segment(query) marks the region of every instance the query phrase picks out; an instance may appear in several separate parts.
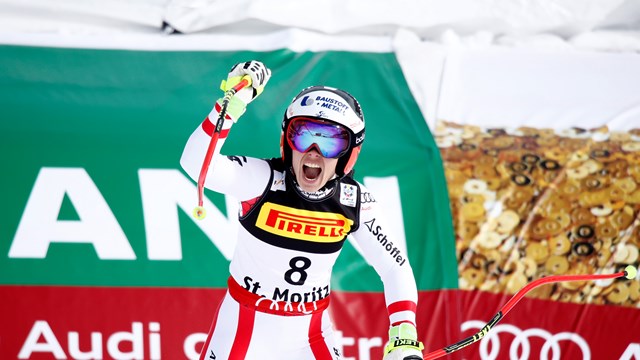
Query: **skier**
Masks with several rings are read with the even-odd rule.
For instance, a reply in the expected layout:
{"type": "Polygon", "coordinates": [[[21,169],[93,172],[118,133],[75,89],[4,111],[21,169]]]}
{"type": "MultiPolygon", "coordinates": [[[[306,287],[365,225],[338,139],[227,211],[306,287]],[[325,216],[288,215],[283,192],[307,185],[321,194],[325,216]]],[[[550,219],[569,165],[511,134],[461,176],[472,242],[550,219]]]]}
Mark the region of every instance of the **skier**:
{"type": "MultiPolygon", "coordinates": [[[[258,359],[299,360],[309,359],[340,360],[340,351],[333,338],[333,326],[327,310],[331,296],[330,279],[333,266],[347,236],[352,235],[365,257],[382,279],[390,324],[389,339],[384,349],[384,360],[422,360],[423,344],[417,340],[416,321],[417,290],[412,270],[406,256],[396,247],[384,224],[383,216],[369,190],[352,178],[352,172],[365,137],[364,116],[357,100],[345,91],[325,86],[314,86],[302,90],[287,107],[282,123],[281,158],[261,159],[242,156],[221,156],[220,150],[231,127],[245,111],[247,105],[262,93],[272,72],[257,60],[235,64],[221,87],[224,92],[238,84],[245,75],[251,76],[251,85],[239,91],[229,102],[227,113],[211,165],[212,174],[206,178],[205,187],[217,192],[230,195],[241,201],[238,241],[230,266],[227,292],[214,317],[212,325],[199,359],[258,359]]],[[[219,99],[210,114],[189,138],[181,158],[181,166],[196,181],[212,134],[221,106],[219,99]]]]}

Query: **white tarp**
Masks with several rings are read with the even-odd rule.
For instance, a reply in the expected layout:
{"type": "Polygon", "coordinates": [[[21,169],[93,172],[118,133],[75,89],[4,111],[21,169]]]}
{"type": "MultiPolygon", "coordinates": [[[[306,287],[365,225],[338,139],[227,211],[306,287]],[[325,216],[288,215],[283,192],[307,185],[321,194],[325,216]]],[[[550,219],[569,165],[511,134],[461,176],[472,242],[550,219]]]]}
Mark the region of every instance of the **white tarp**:
{"type": "Polygon", "coordinates": [[[326,1],[292,0],[240,0],[231,2],[219,1],[172,0],[167,4],[166,21],[182,32],[204,31],[220,26],[235,24],[249,20],[255,20],[286,27],[296,27],[330,34],[352,32],[386,34],[400,27],[410,29],[423,37],[432,38],[448,28],[461,33],[471,33],[481,30],[499,34],[531,34],[543,32],[552,32],[569,36],[600,28],[613,27],[637,27],[640,20],[640,2],[632,0],[549,0],[527,1],[499,0],[336,0],[326,1]]]}
{"type": "Polygon", "coordinates": [[[85,33],[156,33],[164,22],[184,33],[262,34],[285,28],[298,28],[326,34],[392,35],[400,28],[410,30],[424,40],[439,42],[443,34],[450,31],[466,36],[482,32],[492,34],[498,41],[515,42],[532,35],[551,34],[568,41],[580,38],[583,46],[589,45],[585,38],[594,33],[609,40],[609,46],[618,41],[615,45],[624,48],[637,46],[640,28],[640,0],[548,0],[526,1],[502,0],[337,0],[327,1],[291,0],[111,0],[107,1],[85,0],[0,0],[0,34],[13,32],[70,34],[85,33]]]}
{"type": "Polygon", "coordinates": [[[572,127],[591,129],[607,125],[612,130],[627,130],[640,127],[640,54],[585,51],[567,47],[560,48],[510,47],[491,45],[477,46],[466,44],[445,45],[422,42],[406,32],[399,32],[395,39],[394,48],[410,87],[420,106],[430,127],[434,127],[437,119],[489,127],[507,127],[526,126],[551,128],[560,130],[572,127]]]}
{"type": "Polygon", "coordinates": [[[76,0],[0,0],[0,44],[152,50],[244,50],[265,51],[282,48],[298,51],[336,50],[395,53],[413,93],[429,125],[433,126],[438,119],[467,123],[501,126],[520,124],[566,128],[572,126],[587,128],[606,125],[613,129],[626,129],[640,123],[640,0],[551,0],[529,1],[497,0],[404,0],[392,1],[339,0],[334,1],[280,0],[197,1],[191,0],[112,0],[108,1],[76,0]],[[184,33],[169,35],[171,29],[184,33]]]}

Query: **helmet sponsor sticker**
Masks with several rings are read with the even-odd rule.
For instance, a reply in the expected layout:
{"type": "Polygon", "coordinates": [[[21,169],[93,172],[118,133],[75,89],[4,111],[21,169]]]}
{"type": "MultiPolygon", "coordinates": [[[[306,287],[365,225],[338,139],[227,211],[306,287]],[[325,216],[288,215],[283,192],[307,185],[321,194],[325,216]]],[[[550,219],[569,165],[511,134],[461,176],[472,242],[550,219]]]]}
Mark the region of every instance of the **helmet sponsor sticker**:
{"type": "Polygon", "coordinates": [[[304,106],[309,106],[314,104],[314,100],[311,97],[307,95],[308,96],[303,97],[302,102],[301,100],[301,105],[304,106]]]}
{"type": "Polygon", "coordinates": [[[318,90],[309,93],[300,98],[296,99],[287,109],[287,117],[290,118],[300,116],[312,116],[333,121],[350,128],[352,132],[357,133],[361,132],[364,128],[364,122],[359,117],[354,109],[343,99],[339,96],[327,90],[318,90]]]}
{"type": "Polygon", "coordinates": [[[339,113],[345,114],[350,108],[348,105],[341,101],[330,97],[321,96],[317,96],[315,101],[321,102],[320,107],[335,111],[339,113]]]}

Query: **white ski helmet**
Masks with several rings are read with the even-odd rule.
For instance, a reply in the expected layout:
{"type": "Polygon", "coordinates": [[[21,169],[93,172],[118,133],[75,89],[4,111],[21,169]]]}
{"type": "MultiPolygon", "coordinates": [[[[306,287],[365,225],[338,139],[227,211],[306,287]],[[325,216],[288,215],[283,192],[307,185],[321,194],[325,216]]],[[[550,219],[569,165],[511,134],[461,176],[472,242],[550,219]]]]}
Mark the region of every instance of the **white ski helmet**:
{"type": "Polygon", "coordinates": [[[350,132],[350,142],[349,149],[338,160],[335,171],[338,177],[343,177],[351,172],[355,164],[365,137],[365,126],[364,117],[359,103],[352,95],[343,90],[325,86],[313,86],[304,89],[294,98],[286,110],[283,118],[280,148],[282,157],[288,169],[291,167],[292,149],[285,138],[288,127],[292,120],[300,117],[315,119],[340,125],[350,132]]]}

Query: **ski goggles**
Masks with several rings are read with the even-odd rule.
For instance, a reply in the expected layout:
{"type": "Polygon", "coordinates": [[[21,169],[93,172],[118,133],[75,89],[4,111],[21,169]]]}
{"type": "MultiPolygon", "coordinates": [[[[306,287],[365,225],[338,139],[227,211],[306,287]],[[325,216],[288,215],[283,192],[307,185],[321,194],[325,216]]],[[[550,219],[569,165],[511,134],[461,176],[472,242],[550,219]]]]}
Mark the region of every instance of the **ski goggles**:
{"type": "Polygon", "coordinates": [[[299,118],[291,121],[288,127],[286,137],[289,145],[294,149],[302,153],[309,151],[313,146],[326,158],[339,158],[347,152],[350,146],[351,140],[350,132],[344,127],[339,125],[308,118],[299,118]]]}

